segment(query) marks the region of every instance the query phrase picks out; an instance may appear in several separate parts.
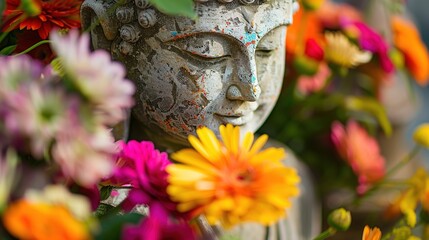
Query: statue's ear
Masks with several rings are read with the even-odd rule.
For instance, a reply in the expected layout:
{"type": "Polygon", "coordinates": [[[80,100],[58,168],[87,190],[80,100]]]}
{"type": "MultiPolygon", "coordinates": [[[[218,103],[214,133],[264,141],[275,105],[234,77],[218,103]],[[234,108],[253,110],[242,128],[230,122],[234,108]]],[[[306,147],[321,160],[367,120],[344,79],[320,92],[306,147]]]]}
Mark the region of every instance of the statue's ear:
{"type": "Polygon", "coordinates": [[[90,31],[92,46],[95,50],[101,48],[110,51],[111,44],[114,39],[118,33],[118,21],[116,21],[115,10],[113,4],[107,4],[106,1],[100,0],[85,0],[81,7],[81,13],[82,29],[85,31],[90,31]]]}

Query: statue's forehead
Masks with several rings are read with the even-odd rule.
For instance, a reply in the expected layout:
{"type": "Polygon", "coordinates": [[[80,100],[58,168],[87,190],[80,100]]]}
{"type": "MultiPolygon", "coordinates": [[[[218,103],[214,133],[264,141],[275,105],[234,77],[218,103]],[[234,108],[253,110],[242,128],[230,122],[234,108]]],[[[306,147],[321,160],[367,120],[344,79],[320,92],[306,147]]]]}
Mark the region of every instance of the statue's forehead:
{"type": "Polygon", "coordinates": [[[162,41],[167,41],[182,38],[200,33],[215,33],[224,34],[241,41],[244,43],[260,38],[273,29],[279,26],[291,24],[293,11],[292,4],[292,0],[275,0],[259,5],[240,5],[232,7],[227,4],[201,4],[197,6],[198,19],[196,21],[186,18],[176,17],[167,19],[156,35],[162,41]]]}

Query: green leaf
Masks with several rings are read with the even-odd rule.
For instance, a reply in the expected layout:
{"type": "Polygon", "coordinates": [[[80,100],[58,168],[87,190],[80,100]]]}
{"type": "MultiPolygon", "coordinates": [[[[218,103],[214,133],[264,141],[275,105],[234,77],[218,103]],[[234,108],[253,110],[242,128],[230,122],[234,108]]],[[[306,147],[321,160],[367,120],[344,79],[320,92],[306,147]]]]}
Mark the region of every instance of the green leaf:
{"type": "Polygon", "coordinates": [[[101,227],[100,231],[99,232],[95,238],[97,240],[111,239],[112,240],[117,239],[121,239],[122,230],[124,225],[127,224],[137,224],[144,216],[140,214],[134,213],[129,213],[131,214],[117,215],[112,215],[108,217],[102,219],[100,223],[101,227]]]}
{"type": "Polygon", "coordinates": [[[111,191],[112,193],[113,187],[111,186],[103,186],[100,190],[100,196],[101,200],[105,200],[110,197],[111,191]]]}
{"type": "Polygon", "coordinates": [[[346,108],[353,111],[359,111],[367,113],[375,117],[379,123],[384,132],[387,136],[390,136],[392,132],[392,127],[388,118],[387,117],[386,112],[384,108],[376,99],[365,97],[348,97],[345,102],[346,108]]]}
{"type": "Polygon", "coordinates": [[[103,217],[107,215],[111,212],[113,211],[114,212],[116,208],[113,206],[108,204],[100,203],[100,204],[93,214],[97,217],[99,218],[103,217]]]}
{"type": "Polygon", "coordinates": [[[53,59],[50,64],[55,73],[62,77],[64,77],[66,73],[65,73],[63,65],[60,58],[57,57],[53,59]]]}
{"type": "Polygon", "coordinates": [[[6,7],[6,0],[0,0],[0,16],[3,16],[3,13],[6,7]]]}
{"type": "Polygon", "coordinates": [[[12,45],[7,47],[6,47],[0,50],[0,55],[8,55],[12,54],[12,52],[16,49],[17,45],[12,45]]]}
{"type": "Polygon", "coordinates": [[[41,5],[39,5],[36,1],[32,0],[21,0],[20,9],[24,10],[25,14],[29,15],[27,16],[33,17],[38,16],[41,12],[41,5]]]}
{"type": "Polygon", "coordinates": [[[194,10],[194,1],[192,0],[149,0],[151,4],[153,4],[157,9],[166,14],[184,16],[194,19],[198,16],[194,10]]]}

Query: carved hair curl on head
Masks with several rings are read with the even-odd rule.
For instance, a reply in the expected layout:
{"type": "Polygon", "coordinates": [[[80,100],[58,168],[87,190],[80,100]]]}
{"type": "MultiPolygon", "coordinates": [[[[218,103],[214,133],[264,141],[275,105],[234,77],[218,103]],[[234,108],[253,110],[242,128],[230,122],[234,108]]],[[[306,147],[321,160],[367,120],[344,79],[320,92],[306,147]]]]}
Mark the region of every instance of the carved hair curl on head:
{"type": "MultiPolygon", "coordinates": [[[[152,32],[151,28],[156,25],[160,17],[160,13],[153,8],[148,0],[85,0],[81,9],[83,28],[94,30],[93,23],[100,24],[106,39],[99,38],[97,44],[99,45],[94,47],[110,50],[110,43],[119,36],[120,40],[119,49],[122,54],[126,55],[132,51],[132,45],[143,37],[143,32],[147,33],[152,32]],[[97,19],[98,23],[94,22],[94,19],[97,19]]],[[[209,4],[215,2],[227,5],[232,4],[237,5],[260,5],[273,0],[193,0],[199,4],[209,4]]],[[[296,7],[296,0],[279,0],[284,2],[294,3],[294,10],[296,7]]]]}

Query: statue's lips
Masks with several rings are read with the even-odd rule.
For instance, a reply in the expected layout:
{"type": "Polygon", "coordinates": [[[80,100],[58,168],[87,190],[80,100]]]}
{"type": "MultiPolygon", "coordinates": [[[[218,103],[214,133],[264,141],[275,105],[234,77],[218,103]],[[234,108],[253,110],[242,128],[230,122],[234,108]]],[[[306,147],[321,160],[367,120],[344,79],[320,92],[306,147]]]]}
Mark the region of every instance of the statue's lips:
{"type": "Polygon", "coordinates": [[[227,124],[229,123],[233,125],[243,125],[249,122],[253,119],[254,115],[254,112],[249,112],[251,113],[236,115],[223,115],[217,114],[217,115],[223,124],[227,124]]]}

